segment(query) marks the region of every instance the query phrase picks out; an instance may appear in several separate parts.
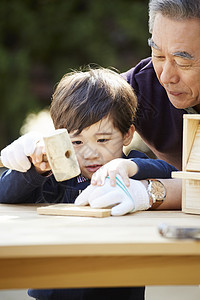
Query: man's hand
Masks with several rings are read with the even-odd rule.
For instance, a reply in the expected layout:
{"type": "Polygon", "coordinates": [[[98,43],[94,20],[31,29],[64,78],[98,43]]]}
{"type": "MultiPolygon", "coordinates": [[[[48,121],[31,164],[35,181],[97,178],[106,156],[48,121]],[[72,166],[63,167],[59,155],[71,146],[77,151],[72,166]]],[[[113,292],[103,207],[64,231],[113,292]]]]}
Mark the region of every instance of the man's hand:
{"type": "Polygon", "coordinates": [[[116,181],[116,186],[112,187],[110,184],[110,179],[106,178],[104,186],[96,186],[90,185],[76,198],[75,203],[77,205],[89,205],[93,208],[105,208],[111,206],[113,206],[111,210],[111,215],[123,215],[128,213],[132,211],[147,210],[150,206],[149,201],[149,197],[145,187],[140,181],[136,180],[130,179],[130,184],[127,188],[123,183],[122,178],[117,174],[116,181]]]}
{"type": "Polygon", "coordinates": [[[96,185],[100,186],[104,184],[105,180],[105,179],[109,175],[111,187],[116,185],[116,175],[119,174],[122,178],[126,186],[130,186],[129,177],[130,177],[134,176],[137,172],[138,171],[138,167],[136,163],[128,159],[118,158],[114,159],[103,166],[92,175],[91,182],[92,185],[96,185]]]}

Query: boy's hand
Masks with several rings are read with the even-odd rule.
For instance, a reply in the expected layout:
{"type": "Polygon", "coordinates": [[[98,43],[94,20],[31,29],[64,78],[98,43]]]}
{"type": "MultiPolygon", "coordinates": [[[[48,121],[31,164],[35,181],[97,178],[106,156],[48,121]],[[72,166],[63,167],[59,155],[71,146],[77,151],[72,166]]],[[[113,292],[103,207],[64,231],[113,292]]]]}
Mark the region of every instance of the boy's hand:
{"type": "Polygon", "coordinates": [[[33,154],[35,150],[37,142],[41,139],[41,135],[39,133],[35,132],[31,132],[22,136],[9,145],[1,151],[1,158],[3,163],[5,167],[22,172],[26,172],[31,167],[31,163],[27,156],[29,156],[33,154]]]}
{"type": "Polygon", "coordinates": [[[29,132],[16,140],[1,151],[1,158],[4,166],[10,169],[15,170],[21,172],[25,172],[31,168],[31,162],[33,163],[38,173],[43,173],[50,170],[48,162],[44,162],[44,146],[43,142],[42,137],[39,133],[35,132],[29,132]]]}
{"type": "Polygon", "coordinates": [[[149,201],[149,197],[146,189],[142,182],[137,180],[130,179],[130,185],[128,188],[124,185],[121,177],[118,174],[116,178],[117,183],[115,187],[110,187],[110,182],[107,177],[103,186],[94,186],[90,185],[76,198],[75,203],[77,205],[85,205],[89,204],[93,208],[104,208],[115,205],[111,210],[111,215],[123,215],[127,213],[132,212],[143,210],[147,210],[150,206],[149,201]]]}
{"type": "Polygon", "coordinates": [[[92,175],[91,182],[92,185],[96,185],[100,186],[104,184],[105,180],[105,179],[109,175],[111,187],[116,185],[116,175],[119,174],[122,178],[126,186],[130,186],[129,177],[130,177],[134,176],[137,172],[138,171],[138,167],[136,163],[128,159],[118,158],[114,159],[103,166],[92,175]]]}
{"type": "Polygon", "coordinates": [[[35,150],[31,156],[30,154],[30,159],[32,163],[35,167],[36,171],[40,174],[42,174],[46,172],[51,170],[50,166],[46,157],[45,147],[43,139],[41,139],[36,145],[35,150]]]}

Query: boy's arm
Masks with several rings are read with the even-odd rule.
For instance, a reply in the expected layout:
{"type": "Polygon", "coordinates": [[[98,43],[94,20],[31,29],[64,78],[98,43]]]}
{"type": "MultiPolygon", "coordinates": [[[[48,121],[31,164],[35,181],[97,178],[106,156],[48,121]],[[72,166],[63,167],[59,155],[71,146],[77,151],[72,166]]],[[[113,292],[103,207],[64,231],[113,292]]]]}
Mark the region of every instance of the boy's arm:
{"type": "Polygon", "coordinates": [[[130,182],[129,183],[129,178],[140,180],[144,179],[153,178],[171,178],[171,171],[177,171],[177,169],[162,160],[145,158],[133,158],[129,159],[119,158],[111,161],[106,164],[93,174],[91,181],[91,185],[103,185],[107,176],[109,176],[111,185],[114,186],[116,185],[116,175],[119,174],[122,178],[126,186],[129,186],[130,182]]]}
{"type": "Polygon", "coordinates": [[[29,203],[44,202],[42,188],[48,179],[48,177],[43,176],[37,173],[33,166],[25,173],[12,170],[9,170],[3,173],[0,179],[0,203],[8,203],[12,204],[17,203],[29,203]]]}
{"type": "Polygon", "coordinates": [[[134,174],[136,175],[130,176],[134,179],[141,180],[141,179],[152,178],[171,178],[171,172],[173,171],[177,171],[177,169],[171,165],[166,162],[162,160],[156,159],[150,159],[136,158],[132,158],[131,161],[135,162],[138,168],[137,173],[134,174]]]}

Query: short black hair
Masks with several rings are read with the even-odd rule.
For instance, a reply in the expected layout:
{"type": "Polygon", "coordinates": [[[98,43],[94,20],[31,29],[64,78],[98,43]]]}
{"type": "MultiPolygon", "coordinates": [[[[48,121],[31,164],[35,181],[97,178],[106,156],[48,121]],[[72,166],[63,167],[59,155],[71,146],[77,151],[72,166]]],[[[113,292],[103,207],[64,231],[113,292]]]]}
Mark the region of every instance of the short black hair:
{"type": "Polygon", "coordinates": [[[105,117],[109,117],[112,121],[115,128],[119,129],[122,134],[127,133],[131,125],[134,121],[137,106],[137,102],[135,94],[132,88],[121,75],[116,72],[116,71],[105,68],[98,68],[94,69],[90,68],[83,71],[75,71],[71,73],[67,73],[60,81],[53,95],[50,112],[55,128],[66,128],[70,132],[76,130],[78,134],[84,129],[96,123],[105,117]]]}

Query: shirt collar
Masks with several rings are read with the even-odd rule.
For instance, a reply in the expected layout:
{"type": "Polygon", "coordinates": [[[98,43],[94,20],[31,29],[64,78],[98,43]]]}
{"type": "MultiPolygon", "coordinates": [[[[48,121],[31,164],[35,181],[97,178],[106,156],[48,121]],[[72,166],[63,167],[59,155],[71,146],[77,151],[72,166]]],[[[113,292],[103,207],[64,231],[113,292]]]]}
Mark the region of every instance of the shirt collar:
{"type": "Polygon", "coordinates": [[[189,107],[184,109],[188,114],[198,114],[198,113],[193,107],[189,107]]]}
{"type": "Polygon", "coordinates": [[[78,176],[77,177],[77,183],[81,183],[89,180],[89,179],[85,177],[81,174],[78,176]]]}

